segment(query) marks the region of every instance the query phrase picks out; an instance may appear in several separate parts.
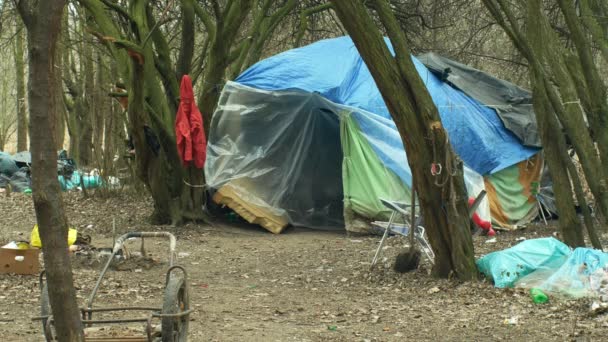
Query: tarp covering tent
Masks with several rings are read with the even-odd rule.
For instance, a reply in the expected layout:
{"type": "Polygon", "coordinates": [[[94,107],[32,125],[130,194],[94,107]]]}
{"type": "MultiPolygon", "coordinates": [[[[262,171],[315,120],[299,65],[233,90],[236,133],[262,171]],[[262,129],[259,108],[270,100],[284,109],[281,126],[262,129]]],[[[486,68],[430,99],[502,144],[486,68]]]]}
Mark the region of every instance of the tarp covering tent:
{"type": "Polygon", "coordinates": [[[4,175],[8,177],[12,176],[19,169],[17,165],[10,154],[0,151],[0,174],[4,175]]]}
{"type": "Polygon", "coordinates": [[[433,53],[426,53],[417,57],[428,69],[443,78],[463,92],[481,103],[488,105],[495,109],[504,126],[519,138],[524,145],[535,147],[542,147],[535,115],[533,111],[532,94],[528,91],[521,88],[507,81],[501,80],[481,71],[433,53]]]}
{"type": "MultiPolygon", "coordinates": [[[[350,38],[342,37],[322,41],[273,56],[254,65],[236,79],[225,86],[212,121],[205,169],[208,185],[215,190],[228,187],[245,201],[265,209],[295,225],[317,228],[343,228],[358,230],[358,218],[371,219],[386,218],[388,213],[378,199],[409,201],[411,175],[400,137],[372,77],[350,38]]],[[[417,60],[412,58],[439,111],[453,147],[464,162],[467,170],[465,179],[470,196],[475,196],[489,182],[480,175],[496,175],[534,157],[539,149],[523,146],[513,134],[505,128],[495,111],[439,79],[417,60]]],[[[480,206],[481,217],[489,220],[489,200],[480,206]]],[[[511,217],[510,222],[522,219],[511,217]]]]}

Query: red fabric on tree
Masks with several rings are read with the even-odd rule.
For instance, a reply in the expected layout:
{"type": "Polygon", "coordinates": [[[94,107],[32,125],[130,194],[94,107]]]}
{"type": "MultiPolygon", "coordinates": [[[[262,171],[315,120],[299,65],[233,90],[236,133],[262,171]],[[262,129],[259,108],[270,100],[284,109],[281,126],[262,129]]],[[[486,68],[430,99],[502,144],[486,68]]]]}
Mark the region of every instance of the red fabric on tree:
{"type": "Polygon", "coordinates": [[[202,116],[194,100],[194,96],[191,79],[188,75],[184,75],[181,80],[180,93],[180,104],[177,112],[175,125],[178,153],[185,166],[193,162],[195,167],[200,168],[204,167],[206,156],[206,140],[203,123],[202,116]]]}

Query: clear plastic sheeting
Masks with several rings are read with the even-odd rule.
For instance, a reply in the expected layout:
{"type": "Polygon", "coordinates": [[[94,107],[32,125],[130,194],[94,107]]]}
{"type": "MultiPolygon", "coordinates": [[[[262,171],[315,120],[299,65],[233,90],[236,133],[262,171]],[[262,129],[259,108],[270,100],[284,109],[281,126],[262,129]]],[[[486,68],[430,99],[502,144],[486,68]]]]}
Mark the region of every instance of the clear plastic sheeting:
{"type": "Polygon", "coordinates": [[[342,157],[339,117],[333,104],[317,94],[298,91],[273,92],[257,90],[231,83],[225,86],[211,124],[205,169],[208,185],[215,189],[228,185],[244,200],[269,209],[281,216],[286,215],[292,225],[323,229],[344,229],[343,210],[342,157]]]}
{"type": "Polygon", "coordinates": [[[562,266],[571,253],[571,249],[566,245],[560,241],[554,238],[540,238],[538,239],[526,240],[510,248],[488,254],[478,259],[476,263],[479,270],[487,277],[493,280],[495,287],[501,288],[512,287],[522,278],[534,272],[551,272],[562,266]]]}
{"type": "MultiPolygon", "coordinates": [[[[230,81],[225,86],[211,124],[205,169],[207,184],[214,190],[227,186],[243,201],[263,209],[293,225],[319,229],[345,229],[345,217],[354,214],[370,221],[387,218],[390,213],[380,202],[380,198],[395,201],[410,202],[411,173],[400,136],[393,121],[363,110],[333,103],[317,93],[298,90],[269,91],[256,89],[230,81]]],[[[484,187],[483,178],[470,168],[465,167],[465,183],[470,196],[475,198],[484,187]]],[[[490,220],[488,200],[484,200],[478,210],[483,219],[490,220]]]]}
{"type": "Polygon", "coordinates": [[[538,288],[550,294],[553,294],[576,298],[585,297],[598,297],[604,290],[601,285],[608,277],[606,266],[608,262],[608,254],[597,250],[586,248],[576,248],[561,264],[554,268],[540,269],[518,280],[515,285],[516,287],[529,288],[538,288]]]}

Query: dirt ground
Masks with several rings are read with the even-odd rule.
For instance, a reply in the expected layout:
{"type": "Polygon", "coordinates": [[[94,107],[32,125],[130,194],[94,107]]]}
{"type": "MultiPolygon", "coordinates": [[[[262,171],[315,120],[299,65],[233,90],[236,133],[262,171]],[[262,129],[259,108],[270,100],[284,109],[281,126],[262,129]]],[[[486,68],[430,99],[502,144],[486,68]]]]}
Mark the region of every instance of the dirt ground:
{"type": "MultiPolygon", "coordinates": [[[[93,246],[110,247],[112,243],[112,220],[116,220],[117,234],[129,231],[170,231],[178,237],[178,262],[189,271],[190,303],[195,310],[190,320],[190,341],[545,341],[604,341],[608,316],[588,316],[589,300],[570,301],[553,298],[545,305],[534,305],[526,292],[510,289],[496,289],[486,281],[464,283],[453,280],[438,280],[428,276],[428,265],[423,265],[417,272],[397,274],[391,268],[395,256],[405,241],[401,238],[390,238],[379,267],[370,272],[370,263],[379,240],[378,236],[352,237],[342,233],[292,229],[281,235],[273,235],[257,227],[227,222],[204,225],[190,224],[179,228],[151,226],[144,222],[151,211],[151,202],[125,194],[118,194],[108,199],[85,198],[79,193],[69,193],[64,197],[70,222],[78,229],[91,228],[93,246]]],[[[127,305],[143,305],[160,306],[162,301],[167,243],[147,240],[146,244],[155,262],[127,263],[108,273],[96,302],[98,306],[127,305]]],[[[0,280],[0,333],[4,341],[43,341],[40,324],[30,320],[40,312],[37,276],[1,275],[0,280]]],[[[15,239],[27,239],[35,220],[31,196],[14,193],[9,199],[0,193],[0,244],[15,239]]],[[[555,229],[537,225],[517,232],[499,233],[495,243],[487,243],[489,237],[477,236],[475,242],[477,256],[513,245],[519,237],[535,238],[552,235],[555,229]]],[[[89,295],[101,268],[100,260],[74,256],[74,272],[79,300],[83,302],[89,295]]],[[[139,245],[131,242],[128,249],[138,251],[139,245]]],[[[143,331],[136,323],[131,329],[143,331]]]]}

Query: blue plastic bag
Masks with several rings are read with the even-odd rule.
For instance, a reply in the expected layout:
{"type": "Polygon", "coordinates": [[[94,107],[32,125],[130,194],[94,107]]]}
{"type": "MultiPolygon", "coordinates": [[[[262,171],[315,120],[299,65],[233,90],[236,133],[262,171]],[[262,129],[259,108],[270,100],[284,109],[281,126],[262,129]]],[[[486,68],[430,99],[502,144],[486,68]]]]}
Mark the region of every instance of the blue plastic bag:
{"type": "Polygon", "coordinates": [[[488,254],[478,259],[476,263],[479,271],[493,280],[496,287],[500,288],[513,287],[516,281],[525,276],[538,270],[556,270],[563,264],[571,253],[571,249],[566,245],[560,241],[554,238],[538,238],[524,241],[510,248],[488,254]]]}

